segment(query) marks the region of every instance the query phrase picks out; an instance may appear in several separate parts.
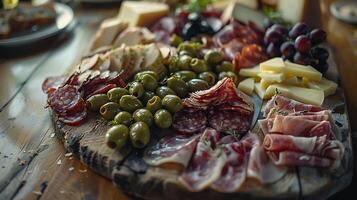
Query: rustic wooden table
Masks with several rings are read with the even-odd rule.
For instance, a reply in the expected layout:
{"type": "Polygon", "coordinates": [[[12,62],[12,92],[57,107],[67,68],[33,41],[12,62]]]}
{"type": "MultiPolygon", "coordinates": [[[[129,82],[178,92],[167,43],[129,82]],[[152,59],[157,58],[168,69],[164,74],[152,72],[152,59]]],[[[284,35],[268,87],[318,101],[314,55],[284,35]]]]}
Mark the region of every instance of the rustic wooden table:
{"type": "MultiPolygon", "coordinates": [[[[55,138],[48,111],[44,108],[46,104],[46,97],[41,90],[41,83],[46,77],[62,74],[71,68],[88,49],[91,40],[102,19],[116,15],[118,8],[89,8],[77,7],[75,11],[78,22],[72,33],[67,37],[47,42],[46,47],[34,52],[28,52],[24,55],[13,57],[3,57],[4,51],[0,52],[0,174],[0,199],[116,199],[131,199],[122,192],[113,186],[111,182],[86,168],[79,160],[66,152],[60,141],[55,138]]],[[[353,122],[357,120],[357,94],[355,90],[357,86],[357,79],[353,76],[357,75],[357,28],[343,23],[329,16],[328,5],[332,0],[323,0],[321,4],[323,13],[324,25],[329,33],[329,41],[334,48],[338,68],[348,101],[348,108],[353,132],[356,133],[357,127],[353,122]]]]}

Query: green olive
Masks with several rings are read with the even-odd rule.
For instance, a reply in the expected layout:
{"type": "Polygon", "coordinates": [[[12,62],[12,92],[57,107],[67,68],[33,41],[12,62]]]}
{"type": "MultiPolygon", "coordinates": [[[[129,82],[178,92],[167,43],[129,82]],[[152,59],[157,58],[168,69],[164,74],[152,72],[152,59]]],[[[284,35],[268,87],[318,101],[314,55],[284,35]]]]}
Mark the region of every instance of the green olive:
{"type": "Polygon", "coordinates": [[[209,86],[211,86],[215,85],[216,81],[216,75],[212,72],[202,72],[204,73],[200,73],[198,77],[199,78],[207,82],[209,86]]]}
{"type": "Polygon", "coordinates": [[[160,127],[161,128],[169,128],[172,124],[172,116],[170,112],[164,109],[160,109],[155,113],[154,118],[156,126],[160,127]]]}
{"type": "Polygon", "coordinates": [[[161,99],[165,97],[165,96],[170,94],[172,95],[176,95],[176,93],[170,88],[165,86],[160,86],[162,87],[158,87],[156,90],[156,95],[160,97],[161,99]]]}
{"type": "Polygon", "coordinates": [[[193,58],[190,63],[190,65],[193,71],[197,73],[201,73],[207,71],[208,71],[208,67],[206,63],[204,63],[206,62],[197,58],[193,58]]]}
{"type": "Polygon", "coordinates": [[[231,78],[236,85],[238,80],[238,77],[237,76],[234,72],[230,71],[226,71],[228,72],[223,72],[219,73],[219,80],[220,80],[226,77],[231,78]]]}
{"type": "Polygon", "coordinates": [[[137,82],[132,82],[130,86],[129,87],[129,94],[130,94],[137,97],[138,98],[140,98],[143,94],[145,90],[144,89],[143,85],[141,83],[137,82]]]}
{"type": "Polygon", "coordinates": [[[136,148],[143,148],[149,143],[150,139],[150,131],[149,127],[146,123],[142,122],[136,122],[130,127],[130,131],[129,133],[132,145],[136,148]]]}
{"type": "Polygon", "coordinates": [[[146,108],[152,113],[154,113],[161,108],[162,102],[161,98],[159,96],[155,96],[151,98],[147,103],[146,108]]]}
{"type": "Polygon", "coordinates": [[[182,98],[186,97],[189,91],[189,89],[185,82],[181,79],[177,77],[174,76],[167,79],[167,86],[173,90],[178,96],[182,98]]]}
{"type": "Polygon", "coordinates": [[[223,63],[217,66],[216,67],[216,72],[219,73],[227,71],[234,71],[234,66],[231,62],[225,61],[223,62],[221,62],[223,63]]]}
{"type": "Polygon", "coordinates": [[[108,120],[109,121],[114,119],[115,115],[121,111],[120,108],[119,104],[113,102],[109,102],[100,107],[100,113],[104,119],[108,120]]]}
{"type": "Polygon", "coordinates": [[[184,50],[179,52],[179,57],[184,56],[196,57],[196,54],[194,53],[192,53],[184,50]]]}
{"type": "Polygon", "coordinates": [[[178,47],[178,49],[177,47],[178,52],[183,52],[181,51],[187,52],[194,57],[195,57],[197,53],[195,47],[189,43],[185,42],[186,43],[181,43],[178,47]]]}
{"type": "Polygon", "coordinates": [[[183,107],[181,100],[181,98],[175,95],[166,95],[162,100],[162,106],[166,109],[170,111],[171,113],[175,113],[181,111],[183,107]]]}
{"type": "Polygon", "coordinates": [[[173,34],[170,39],[170,42],[171,46],[178,47],[182,42],[183,44],[183,39],[177,35],[175,34],[173,34]]]}
{"type": "Polygon", "coordinates": [[[127,126],[120,124],[122,125],[117,125],[113,126],[107,131],[105,136],[106,140],[106,143],[108,147],[113,149],[116,148],[119,150],[125,145],[129,137],[129,130],[127,126]]]}
{"type": "Polygon", "coordinates": [[[151,91],[145,91],[140,99],[142,102],[144,106],[154,95],[155,97],[155,93],[151,91]]]}
{"type": "Polygon", "coordinates": [[[98,95],[94,95],[87,99],[86,104],[89,110],[94,111],[99,111],[100,107],[105,104],[109,102],[109,100],[107,96],[108,95],[102,94],[96,94],[98,95]]]}
{"type": "Polygon", "coordinates": [[[202,90],[205,90],[209,88],[209,84],[205,81],[200,79],[193,79],[191,80],[187,83],[189,87],[190,91],[190,92],[194,92],[202,90]]]}
{"type": "Polygon", "coordinates": [[[190,68],[190,63],[192,59],[193,58],[187,55],[184,55],[180,57],[177,63],[178,68],[181,70],[189,70],[190,68]]]}
{"type": "Polygon", "coordinates": [[[118,124],[123,124],[127,126],[129,126],[131,124],[132,120],[132,116],[129,112],[125,111],[123,111],[119,112],[114,118],[114,121],[118,124]]]}
{"type": "Polygon", "coordinates": [[[137,110],[133,113],[133,117],[136,122],[143,121],[141,122],[145,122],[148,126],[151,126],[153,122],[153,116],[151,112],[147,109],[139,109],[137,110]]]}
{"type": "Polygon", "coordinates": [[[130,112],[134,112],[134,111],[143,107],[142,103],[140,101],[137,97],[130,95],[125,95],[119,100],[120,107],[122,110],[130,112]]]}
{"type": "Polygon", "coordinates": [[[118,87],[112,89],[107,92],[107,95],[110,101],[118,103],[120,99],[123,95],[128,95],[129,93],[129,91],[127,89],[118,87]]]}
{"type": "Polygon", "coordinates": [[[135,81],[139,81],[141,80],[143,75],[148,74],[152,76],[157,80],[159,80],[159,77],[157,73],[153,71],[149,70],[145,71],[143,71],[136,74],[134,78],[135,81]]]}
{"type": "Polygon", "coordinates": [[[148,74],[144,74],[141,79],[141,82],[145,90],[154,91],[156,91],[154,90],[158,87],[158,83],[157,81],[153,76],[148,74]]]}
{"type": "Polygon", "coordinates": [[[183,71],[179,71],[174,74],[174,75],[178,77],[186,82],[192,79],[196,78],[197,74],[192,71],[184,70],[183,71]]]}
{"type": "Polygon", "coordinates": [[[176,56],[172,56],[169,58],[169,62],[168,66],[169,72],[173,73],[178,71],[179,70],[178,63],[179,58],[176,56]]]}
{"type": "Polygon", "coordinates": [[[216,65],[222,62],[224,58],[224,57],[221,52],[214,50],[210,50],[205,54],[204,59],[208,64],[212,65],[216,65]]]}

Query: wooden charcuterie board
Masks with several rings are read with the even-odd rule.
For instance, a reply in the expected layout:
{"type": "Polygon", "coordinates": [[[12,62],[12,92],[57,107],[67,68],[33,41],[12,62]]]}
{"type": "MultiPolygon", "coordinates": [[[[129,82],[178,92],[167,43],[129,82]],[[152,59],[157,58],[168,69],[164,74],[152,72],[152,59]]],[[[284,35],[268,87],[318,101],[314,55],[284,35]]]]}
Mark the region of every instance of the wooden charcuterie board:
{"type": "MultiPolygon", "coordinates": [[[[73,153],[79,157],[81,161],[93,170],[111,180],[118,187],[125,192],[132,195],[146,199],[273,199],[326,199],[349,185],[352,179],[352,152],[350,127],[342,89],[338,89],[335,95],[328,97],[324,102],[323,107],[331,109],[335,123],[337,132],[337,139],[343,143],[346,149],[341,165],[336,171],[332,172],[320,169],[307,167],[300,167],[290,168],[287,174],[277,182],[271,184],[263,185],[257,181],[252,179],[247,179],[241,188],[236,193],[220,193],[210,189],[199,192],[191,192],[187,190],[178,182],[179,170],[161,168],[148,166],[142,158],[142,152],[128,147],[119,152],[107,147],[104,135],[109,126],[107,121],[101,118],[99,114],[94,113],[90,113],[84,123],[80,126],[75,127],[65,125],[57,120],[59,119],[52,113],[52,119],[57,135],[63,142],[67,150],[73,153]]],[[[160,130],[152,130],[153,134],[157,136],[150,142],[155,142],[162,135],[175,133],[165,129],[165,133],[160,130]]],[[[254,132],[259,133],[258,123],[254,128],[254,132]]]]}

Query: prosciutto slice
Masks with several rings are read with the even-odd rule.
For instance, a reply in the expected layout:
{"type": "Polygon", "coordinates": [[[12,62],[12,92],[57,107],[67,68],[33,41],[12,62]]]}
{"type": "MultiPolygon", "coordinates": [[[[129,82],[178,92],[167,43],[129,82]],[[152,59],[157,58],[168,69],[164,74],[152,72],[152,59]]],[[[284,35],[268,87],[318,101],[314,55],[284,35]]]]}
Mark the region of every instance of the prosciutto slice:
{"type": "Polygon", "coordinates": [[[247,170],[247,177],[253,178],[259,181],[264,184],[272,183],[277,181],[283,177],[287,172],[288,168],[284,166],[278,166],[274,163],[269,158],[260,141],[256,134],[249,134],[247,138],[243,140],[250,148],[249,160],[247,170]]]}
{"type": "Polygon", "coordinates": [[[244,102],[245,104],[252,105],[252,104],[247,96],[237,90],[235,85],[232,79],[228,78],[224,78],[216,83],[217,84],[207,90],[198,91],[198,92],[191,93],[189,98],[184,99],[183,102],[184,106],[199,109],[207,109],[208,107],[230,102],[244,102]]]}
{"type": "Polygon", "coordinates": [[[226,162],[227,158],[220,148],[215,148],[220,139],[220,135],[215,129],[207,128],[201,136],[194,153],[191,159],[190,163],[187,168],[179,179],[182,184],[190,191],[199,191],[207,187],[219,178],[223,167],[226,162]]]}
{"type": "Polygon", "coordinates": [[[242,185],[246,178],[246,172],[248,161],[248,153],[246,152],[246,148],[243,143],[239,142],[235,142],[233,143],[225,144],[223,148],[225,154],[227,158],[223,168],[220,176],[210,187],[221,192],[233,192],[239,189],[240,186],[242,185]]]}
{"type": "Polygon", "coordinates": [[[274,163],[278,165],[313,166],[326,167],[330,167],[334,169],[339,167],[340,161],[344,153],[344,148],[342,143],[337,140],[329,140],[326,135],[319,137],[297,137],[289,135],[271,134],[267,134],[264,139],[263,145],[265,150],[271,152],[275,153],[275,155],[270,152],[270,156],[274,163]]]}
{"type": "Polygon", "coordinates": [[[146,150],[144,158],[147,164],[154,166],[158,166],[167,163],[174,163],[179,164],[186,168],[189,162],[200,137],[200,135],[189,136],[185,135],[176,135],[172,137],[164,137],[157,143],[146,150]]]}
{"type": "Polygon", "coordinates": [[[286,115],[290,113],[301,112],[316,112],[324,110],[320,107],[312,105],[301,103],[297,101],[288,98],[280,95],[275,95],[266,105],[264,112],[264,116],[267,118],[274,118],[277,114],[282,114],[286,115]]]}

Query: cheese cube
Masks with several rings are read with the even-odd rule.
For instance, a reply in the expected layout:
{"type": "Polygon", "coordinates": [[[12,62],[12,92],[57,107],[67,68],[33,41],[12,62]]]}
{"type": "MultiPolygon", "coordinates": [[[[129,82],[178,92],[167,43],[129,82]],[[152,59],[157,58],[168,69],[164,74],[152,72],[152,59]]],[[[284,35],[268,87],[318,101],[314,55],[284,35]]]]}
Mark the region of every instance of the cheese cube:
{"type": "Polygon", "coordinates": [[[289,76],[294,76],[303,77],[313,81],[320,81],[322,77],[322,74],[311,66],[306,66],[294,63],[288,62],[290,61],[285,61],[285,66],[286,64],[285,71],[286,75],[289,76]]]}
{"type": "Polygon", "coordinates": [[[117,18],[110,18],[105,20],[101,23],[100,27],[95,36],[95,38],[92,44],[91,50],[94,50],[100,47],[111,45],[117,36],[119,34],[128,27],[128,23],[121,20],[117,18]]]}
{"type": "Polygon", "coordinates": [[[280,84],[273,84],[267,88],[265,96],[267,98],[272,96],[278,91],[281,95],[286,96],[290,98],[307,104],[311,104],[319,106],[321,106],[324,100],[324,92],[321,90],[312,89],[293,86],[284,85],[280,84]]]}
{"type": "Polygon", "coordinates": [[[324,92],[325,97],[332,95],[335,93],[338,85],[334,82],[324,78],[322,78],[321,82],[309,82],[307,85],[309,88],[321,90],[324,92]]]}
{"type": "Polygon", "coordinates": [[[278,57],[276,57],[262,63],[260,63],[260,69],[262,72],[265,71],[270,71],[280,73],[278,72],[283,72],[283,71],[285,68],[285,64],[282,58],[278,57]]]}
{"type": "Polygon", "coordinates": [[[151,2],[139,1],[141,2],[133,1],[125,1],[123,2],[122,2],[118,16],[121,20],[129,22],[129,26],[149,26],[160,19],[161,18],[169,14],[169,8],[167,4],[156,2],[151,2]]]}
{"type": "Polygon", "coordinates": [[[239,74],[240,76],[247,77],[259,77],[258,74],[261,73],[259,65],[249,68],[244,68],[240,69],[239,74]]]}
{"type": "Polygon", "coordinates": [[[238,84],[238,89],[242,91],[243,92],[248,95],[252,95],[254,88],[254,83],[255,85],[254,78],[249,78],[247,79],[246,79],[242,81],[238,84]]]}

